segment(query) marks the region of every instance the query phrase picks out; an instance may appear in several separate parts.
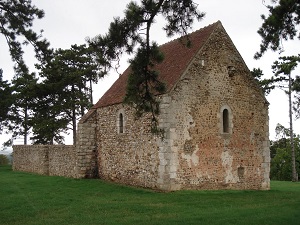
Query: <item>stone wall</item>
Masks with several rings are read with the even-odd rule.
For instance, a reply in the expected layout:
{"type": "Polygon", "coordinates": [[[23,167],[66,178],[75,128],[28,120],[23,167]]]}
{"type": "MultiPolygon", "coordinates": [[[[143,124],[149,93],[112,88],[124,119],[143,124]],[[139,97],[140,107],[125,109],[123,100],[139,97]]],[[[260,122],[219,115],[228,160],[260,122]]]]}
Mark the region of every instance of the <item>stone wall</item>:
{"type": "Polygon", "coordinates": [[[48,146],[49,171],[49,175],[52,176],[77,177],[76,162],[76,158],[77,160],[75,146],[71,145],[55,145],[51,146],[48,146]]]}
{"type": "Polygon", "coordinates": [[[17,145],[13,147],[13,170],[37,173],[39,174],[55,176],[76,177],[76,160],[75,147],[66,145],[17,145]]]}
{"type": "Polygon", "coordinates": [[[145,117],[135,121],[134,110],[127,106],[122,104],[118,104],[107,107],[98,109],[97,114],[98,125],[97,128],[97,141],[99,176],[101,179],[108,180],[120,183],[143,187],[153,188],[157,188],[157,172],[159,164],[158,153],[157,138],[150,133],[150,117],[145,117]],[[119,121],[120,114],[122,114],[123,120],[123,132],[120,132],[120,126],[119,121]]]}
{"type": "Polygon", "coordinates": [[[13,170],[29,172],[38,173],[38,174],[47,175],[49,174],[49,168],[48,151],[48,147],[39,145],[32,146],[26,145],[28,146],[22,145],[17,145],[13,146],[13,170]]]}
{"type": "Polygon", "coordinates": [[[159,179],[163,189],[177,190],[182,189],[269,189],[269,168],[270,164],[268,122],[268,104],[258,86],[252,78],[242,59],[224,30],[220,29],[213,34],[208,42],[190,65],[182,79],[175,87],[169,96],[165,96],[162,106],[161,125],[167,132],[167,139],[163,142],[159,143],[160,147],[165,152],[160,153],[160,161],[167,165],[160,165],[160,176],[165,180],[159,179]],[[222,110],[228,109],[229,115],[229,124],[228,133],[223,132],[222,110]]]}
{"type": "Polygon", "coordinates": [[[91,178],[98,177],[97,153],[96,148],[96,129],[97,123],[95,110],[91,110],[79,121],[78,126],[76,146],[70,145],[19,145],[13,146],[13,155],[14,159],[13,166],[14,170],[30,172],[46,175],[55,176],[61,176],[77,178],[91,178]]]}
{"type": "Polygon", "coordinates": [[[159,117],[160,127],[165,130],[165,136],[163,140],[152,135],[149,130],[149,120],[146,116],[138,120],[134,120],[134,111],[127,106],[119,104],[97,109],[97,143],[99,174],[100,178],[130,185],[156,188],[167,191],[185,189],[270,189],[269,174],[270,161],[269,146],[268,119],[268,104],[259,87],[252,77],[242,58],[227,35],[223,28],[215,31],[203,48],[191,63],[182,78],[168,94],[160,96],[161,104],[161,113],[159,117]],[[223,112],[226,108],[228,115],[226,133],[223,129],[224,123],[223,112]],[[119,125],[120,121],[123,121],[123,126],[119,125]]]}
{"type": "Polygon", "coordinates": [[[127,105],[117,104],[102,108],[92,109],[79,121],[78,128],[76,146],[14,146],[14,169],[18,170],[50,175],[68,176],[78,178],[93,177],[125,184],[169,191],[184,189],[269,189],[270,182],[269,178],[270,162],[268,123],[268,104],[259,87],[253,79],[243,60],[223,28],[219,26],[196,56],[180,79],[169,93],[159,96],[161,113],[159,119],[160,128],[164,129],[165,133],[164,139],[152,135],[150,131],[151,118],[147,115],[135,121],[134,110],[127,105]],[[225,109],[227,117],[223,115],[225,109]]]}
{"type": "Polygon", "coordinates": [[[98,177],[98,173],[97,156],[98,152],[96,150],[97,145],[96,140],[96,134],[97,136],[96,129],[97,125],[96,114],[96,110],[92,109],[82,117],[78,124],[77,135],[76,145],[77,165],[77,178],[94,178],[98,177]]]}

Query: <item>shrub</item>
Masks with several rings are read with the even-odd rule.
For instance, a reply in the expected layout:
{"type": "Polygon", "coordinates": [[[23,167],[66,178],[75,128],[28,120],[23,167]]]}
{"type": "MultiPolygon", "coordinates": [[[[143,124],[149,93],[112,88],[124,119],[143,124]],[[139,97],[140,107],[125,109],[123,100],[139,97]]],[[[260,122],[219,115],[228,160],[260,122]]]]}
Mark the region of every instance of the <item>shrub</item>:
{"type": "Polygon", "coordinates": [[[8,165],[9,164],[9,160],[7,156],[3,154],[0,154],[0,165],[8,165]]]}

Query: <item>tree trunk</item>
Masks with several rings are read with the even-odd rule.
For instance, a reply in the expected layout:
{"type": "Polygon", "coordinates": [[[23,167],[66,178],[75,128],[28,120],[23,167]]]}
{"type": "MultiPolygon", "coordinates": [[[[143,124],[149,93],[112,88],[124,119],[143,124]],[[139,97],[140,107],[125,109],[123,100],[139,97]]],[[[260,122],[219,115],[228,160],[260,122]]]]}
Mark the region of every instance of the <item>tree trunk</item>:
{"type": "Polygon", "coordinates": [[[73,145],[76,145],[76,113],[74,108],[73,110],[73,116],[72,120],[73,132],[73,145]]]}
{"type": "Polygon", "coordinates": [[[90,104],[93,105],[93,98],[92,94],[93,94],[92,84],[92,80],[90,79],[89,83],[90,81],[90,94],[89,92],[90,96],[90,104]]]}
{"type": "MultiPolygon", "coordinates": [[[[72,121],[73,137],[73,145],[76,145],[76,106],[74,102],[75,102],[73,98],[73,102],[72,117],[72,121]]],[[[72,93],[74,97],[75,95],[75,88],[73,84],[72,86],[72,93]]]]}
{"type": "MultiPolygon", "coordinates": [[[[80,104],[80,111],[81,117],[83,117],[85,113],[85,109],[84,104],[82,101],[80,104]]],[[[81,91],[82,93],[82,90],[81,91]]]]}
{"type": "Polygon", "coordinates": [[[28,127],[28,123],[27,125],[28,121],[28,111],[27,106],[25,106],[24,111],[24,145],[27,145],[28,127]]]}
{"type": "Polygon", "coordinates": [[[292,93],[291,87],[292,83],[291,79],[291,75],[289,73],[289,89],[288,93],[289,97],[289,110],[290,128],[290,136],[291,150],[292,168],[292,181],[294,182],[298,181],[298,177],[296,169],[296,165],[295,150],[294,142],[293,125],[293,120],[292,116],[293,116],[292,112],[292,108],[291,91],[292,93]]]}

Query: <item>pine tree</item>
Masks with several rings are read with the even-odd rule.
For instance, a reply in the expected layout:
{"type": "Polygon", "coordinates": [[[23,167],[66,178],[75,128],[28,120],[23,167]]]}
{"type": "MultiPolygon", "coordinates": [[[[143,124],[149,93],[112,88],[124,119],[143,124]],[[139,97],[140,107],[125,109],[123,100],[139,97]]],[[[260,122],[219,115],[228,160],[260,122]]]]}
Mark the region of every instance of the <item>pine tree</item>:
{"type": "Polygon", "coordinates": [[[34,92],[34,88],[36,84],[38,79],[36,77],[35,73],[29,73],[28,69],[24,70],[25,67],[21,70],[16,69],[16,74],[12,81],[12,99],[13,103],[9,112],[8,118],[9,122],[7,128],[12,135],[11,140],[4,144],[11,145],[14,139],[20,136],[24,136],[24,145],[26,145],[28,140],[28,136],[31,128],[31,120],[33,115],[32,108],[33,101],[35,96],[34,92]]]}
{"type": "Polygon", "coordinates": [[[299,62],[300,62],[300,55],[298,56],[279,57],[279,61],[274,62],[274,64],[272,67],[274,71],[276,77],[281,80],[281,84],[279,84],[281,88],[285,88],[287,84],[287,89],[289,89],[285,92],[288,94],[289,102],[289,115],[290,129],[289,127],[290,135],[289,133],[290,139],[291,148],[292,176],[292,181],[298,181],[298,176],[296,168],[296,159],[295,152],[294,139],[293,126],[292,95],[293,87],[295,84],[295,79],[291,77],[293,76],[291,74],[293,70],[297,67],[299,62]]]}
{"type": "Polygon", "coordinates": [[[270,14],[268,16],[262,15],[261,17],[263,21],[261,28],[258,30],[258,34],[262,37],[262,42],[260,46],[260,51],[257,52],[254,57],[257,59],[259,58],[269,49],[282,52],[284,50],[282,44],[282,40],[293,40],[296,36],[296,38],[300,39],[300,31],[296,29],[300,23],[300,4],[299,0],[272,0],[273,5],[267,5],[270,14]]]}
{"type": "MultiPolygon", "coordinates": [[[[269,49],[282,53],[284,50],[282,44],[283,40],[292,40],[296,37],[300,39],[300,33],[297,29],[300,22],[300,4],[299,0],[272,0],[272,5],[267,6],[270,14],[268,16],[262,15],[263,23],[261,27],[258,32],[262,38],[262,42],[260,46],[260,50],[254,55],[254,58],[257,59],[261,58],[264,53],[269,49]]],[[[298,56],[287,56],[285,57],[279,57],[278,61],[274,62],[273,68],[275,75],[275,79],[273,76],[270,80],[270,82],[277,83],[276,86],[282,88],[281,83],[284,82],[288,84],[288,89],[287,93],[289,97],[289,108],[290,130],[291,153],[292,161],[292,180],[297,182],[298,178],[296,173],[295,164],[295,154],[293,137],[294,137],[293,133],[292,100],[292,91],[295,84],[295,79],[291,78],[291,73],[295,68],[297,66],[298,56]]]]}
{"type": "Polygon", "coordinates": [[[8,114],[13,103],[12,93],[12,89],[11,84],[6,81],[3,80],[3,72],[1,68],[0,70],[0,97],[1,95],[0,102],[0,133],[2,133],[3,129],[7,126],[8,120],[8,114]]]}
{"type": "Polygon", "coordinates": [[[131,73],[128,80],[125,102],[136,108],[137,116],[141,116],[145,113],[150,113],[152,116],[152,133],[163,133],[158,127],[157,115],[159,114],[159,103],[155,95],[164,93],[165,89],[165,85],[159,80],[157,71],[153,70],[154,65],[163,61],[163,54],[159,51],[157,43],[151,41],[150,35],[152,26],[155,22],[155,20],[160,14],[165,20],[167,24],[163,27],[168,37],[178,34],[187,37],[182,42],[189,46],[190,42],[187,36],[188,31],[191,27],[195,19],[200,20],[205,15],[197,10],[197,4],[190,0],[180,0],[176,1],[166,0],[142,0],[139,4],[133,1],[128,4],[126,9],[124,18],[114,18],[114,20],[110,25],[107,35],[100,35],[88,41],[90,45],[97,53],[97,62],[106,69],[111,69],[116,61],[118,65],[120,56],[124,53],[135,56],[130,60],[131,68],[131,73]]]}
{"type": "Polygon", "coordinates": [[[24,45],[31,45],[35,52],[35,56],[41,64],[45,63],[51,57],[52,51],[49,47],[49,42],[41,36],[43,31],[36,33],[32,28],[34,20],[44,18],[44,12],[32,4],[31,0],[2,0],[0,3],[0,32],[4,37],[9,48],[10,55],[13,62],[14,62],[15,76],[12,81],[12,94],[10,99],[13,99],[13,103],[8,114],[8,118],[5,124],[5,126],[12,135],[11,139],[4,144],[10,145],[17,136],[24,136],[24,144],[27,144],[28,135],[31,128],[31,121],[32,111],[30,107],[34,97],[33,95],[33,86],[37,80],[34,74],[29,72],[29,70],[23,58],[24,51],[23,50],[24,45]]]}
{"type": "Polygon", "coordinates": [[[73,136],[73,143],[76,144],[76,127],[78,120],[92,105],[92,91],[91,82],[97,82],[101,75],[98,71],[98,66],[94,61],[89,49],[84,45],[72,45],[70,49],[58,49],[55,51],[53,59],[41,67],[41,77],[45,80],[39,85],[38,98],[35,108],[35,112],[33,129],[34,135],[33,139],[35,143],[47,143],[52,144],[55,142],[60,143],[64,142],[60,132],[67,132],[68,129],[72,130],[73,136]]]}
{"type": "Polygon", "coordinates": [[[65,134],[67,130],[68,121],[65,117],[61,109],[60,95],[61,85],[57,80],[52,83],[48,81],[36,85],[35,90],[35,100],[33,104],[33,112],[32,124],[33,128],[32,130],[33,134],[31,138],[34,144],[48,144],[52,145],[55,142],[59,144],[63,144],[64,140],[63,134],[65,134]]]}
{"type": "Polygon", "coordinates": [[[0,3],[0,33],[4,36],[7,43],[9,47],[10,54],[12,59],[16,64],[19,70],[24,69],[25,63],[23,59],[23,54],[22,45],[30,44],[33,46],[38,60],[43,61],[47,58],[51,51],[48,50],[49,44],[45,39],[42,39],[42,35],[35,32],[31,29],[34,19],[40,19],[44,17],[44,12],[33,5],[30,0],[2,0],[0,3]]]}
{"type": "Polygon", "coordinates": [[[253,68],[253,70],[251,72],[253,78],[257,81],[259,85],[262,89],[265,95],[268,95],[271,91],[275,89],[276,85],[275,86],[276,82],[280,81],[282,80],[273,77],[270,79],[264,79],[263,76],[264,76],[263,71],[259,68],[253,68]]]}

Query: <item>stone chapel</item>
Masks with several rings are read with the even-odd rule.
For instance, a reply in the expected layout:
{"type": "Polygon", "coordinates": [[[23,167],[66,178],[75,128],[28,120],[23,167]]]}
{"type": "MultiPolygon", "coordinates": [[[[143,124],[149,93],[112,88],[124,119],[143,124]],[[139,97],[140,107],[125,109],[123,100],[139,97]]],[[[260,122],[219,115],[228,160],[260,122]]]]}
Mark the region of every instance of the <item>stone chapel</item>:
{"type": "Polygon", "coordinates": [[[134,119],[134,112],[129,106],[122,104],[125,94],[129,69],[126,70],[80,122],[79,129],[89,123],[96,124],[95,131],[95,141],[99,178],[125,184],[165,190],[196,189],[269,189],[269,163],[268,104],[259,86],[253,79],[248,68],[220,22],[218,22],[190,34],[191,48],[186,48],[178,40],[174,40],[159,47],[165,56],[163,63],[156,66],[160,79],[167,85],[167,92],[159,96],[161,112],[159,119],[160,128],[165,130],[165,139],[153,136],[150,131],[149,120],[146,116],[138,120],[134,119]]]}
{"type": "Polygon", "coordinates": [[[268,113],[268,103],[257,82],[253,79],[249,70],[220,21],[190,33],[191,47],[187,48],[178,39],[159,46],[165,57],[163,62],[154,67],[159,73],[159,79],[166,84],[167,90],[164,94],[158,96],[160,104],[159,127],[165,130],[165,138],[161,139],[151,133],[149,115],[135,120],[134,110],[123,103],[130,68],[126,70],[82,119],[78,124],[77,144],[74,148],[74,173],[70,176],[79,178],[97,176],[101,179],[123,184],[167,191],[172,191],[186,189],[245,189],[268,190],[270,186],[269,174],[270,168],[268,113]]]}

